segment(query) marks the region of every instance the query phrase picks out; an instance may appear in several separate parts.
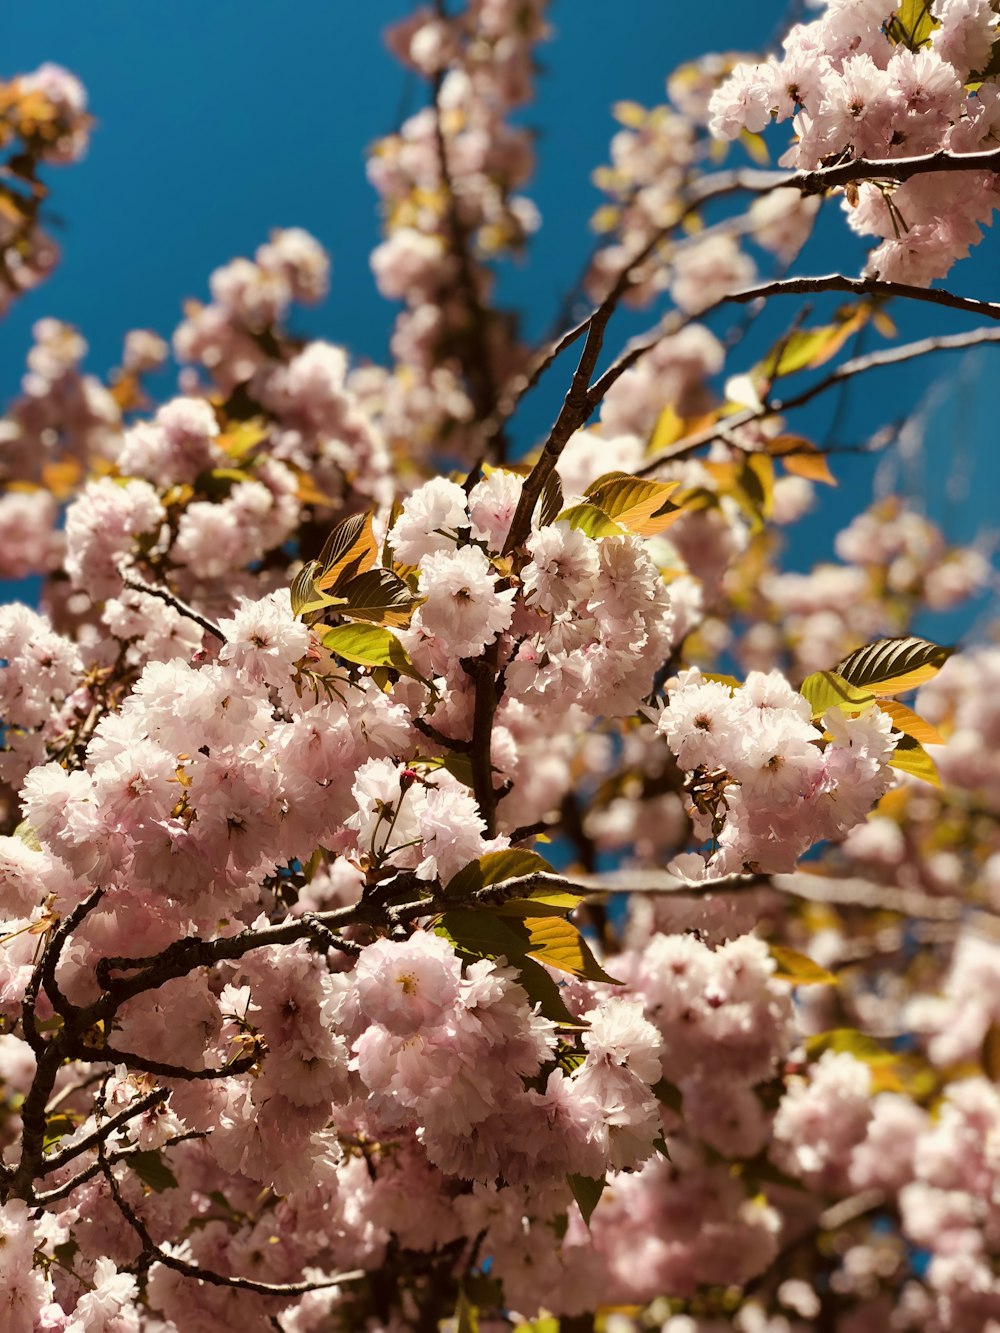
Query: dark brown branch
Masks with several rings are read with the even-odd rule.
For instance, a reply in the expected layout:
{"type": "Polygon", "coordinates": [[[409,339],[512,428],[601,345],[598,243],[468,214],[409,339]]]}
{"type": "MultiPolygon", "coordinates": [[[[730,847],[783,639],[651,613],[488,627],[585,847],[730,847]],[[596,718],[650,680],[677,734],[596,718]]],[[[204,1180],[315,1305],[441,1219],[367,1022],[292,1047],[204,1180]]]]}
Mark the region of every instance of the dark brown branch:
{"type": "Polygon", "coordinates": [[[124,1219],[142,1242],[143,1249],[142,1258],[148,1264],[159,1263],[189,1278],[218,1286],[250,1291],[267,1296],[295,1296],[352,1282],[363,1280],[367,1275],[364,1270],[355,1270],[329,1278],[310,1282],[283,1284],[271,1284],[240,1277],[228,1277],[167,1253],[156,1244],[145,1224],[122,1194],[103,1144],[98,1146],[101,1172],[107,1181],[114,1201],[124,1219]]]}
{"type": "MultiPolygon", "coordinates": [[[[993,320],[1000,320],[1000,304],[957,295],[941,289],[924,288],[896,282],[886,282],[873,278],[852,278],[838,274],[783,279],[723,296],[696,316],[700,321],[727,304],[748,304],[774,296],[797,294],[840,292],[859,296],[896,297],[916,300],[980,315],[993,320]]],[[[587,396],[586,419],[591,415],[613,384],[629,369],[666,337],[674,334],[691,321],[674,316],[668,318],[649,336],[632,344],[595,383],[587,396]]]]}
{"type": "MultiPolygon", "coordinates": [[[[45,1207],[67,1197],[83,1184],[103,1171],[99,1159],[62,1185],[51,1190],[35,1196],[35,1204],[39,1207],[45,1207]]],[[[106,1157],[109,1163],[125,1162],[145,1151],[135,1146],[113,1151],[106,1157]]],[[[207,1138],[207,1131],[190,1131],[167,1139],[160,1148],[167,1148],[189,1140],[207,1138]]]]}
{"type": "Polygon", "coordinates": [[[413,717],[413,726],[429,739],[441,746],[456,753],[470,753],[472,749],[472,742],[447,736],[423,718],[419,717],[413,717]]]}
{"type": "Polygon", "coordinates": [[[571,435],[585,423],[592,410],[588,408],[590,381],[598,360],[606,327],[623,286],[620,282],[609,297],[589,320],[586,341],[576,370],[560,411],[537,461],[525,481],[502,553],[508,554],[519,549],[529,533],[534,510],[547,481],[571,435]]]}
{"type": "Polygon", "coordinates": [[[133,575],[128,575],[123,578],[124,587],[155,597],[159,599],[198,625],[205,631],[220,641],[225,642],[225,636],[219,626],[168,590],[157,585],[150,585],[133,575]]]}
{"type": "MultiPolygon", "coordinates": [[[[709,175],[685,196],[682,211],[676,219],[655,231],[636,255],[625,263],[615,283],[630,285],[632,274],[671,234],[687,218],[705,203],[736,193],[765,195],[780,189],[794,189],[805,195],[817,195],[851,182],[867,180],[890,180],[901,182],[923,173],[980,170],[1000,171],[1000,149],[970,154],[939,153],[896,159],[860,159],[830,167],[798,172],[779,172],[742,169],[709,175]]],[[[498,429],[513,413],[522,397],[532,389],[560,354],[587,331],[601,306],[585,319],[538,350],[523,372],[506,387],[487,426],[487,434],[498,429]]],[[[692,241],[705,238],[703,234],[692,241]]]]}
{"type": "MultiPolygon", "coordinates": [[[[885,298],[898,297],[926,302],[979,315],[994,320],[1000,320],[1000,304],[957,295],[943,289],[922,287],[898,282],[885,281],[872,277],[851,278],[840,274],[830,274],[816,277],[798,277],[781,279],[733,293],[721,298],[710,309],[730,303],[746,304],[778,295],[839,292],[861,296],[873,296],[885,298]]],[[[707,312],[702,312],[698,317],[702,319],[707,312]]]]}
{"type": "Polygon", "coordinates": [[[132,1052],[120,1050],[109,1045],[93,1048],[82,1045],[71,1047],[71,1054],[78,1058],[124,1065],[130,1069],[138,1069],[161,1077],[189,1081],[199,1081],[219,1079],[249,1072],[260,1059],[260,1052],[254,1052],[241,1057],[222,1067],[210,1067],[197,1070],[160,1061],[132,1052]]]}
{"type": "Polygon", "coordinates": [[[486,827],[485,834],[488,839],[494,837],[497,798],[493,783],[493,771],[491,750],[494,718],[498,704],[497,680],[498,642],[494,641],[479,659],[463,660],[463,667],[475,682],[475,692],[473,716],[473,732],[470,750],[474,794],[486,827]]]}
{"type": "Polygon", "coordinates": [[[708,175],[689,195],[690,208],[735,193],[768,194],[780,189],[794,189],[805,195],[816,195],[849,183],[870,180],[904,181],[925,173],[981,170],[1000,171],[1000,150],[993,149],[969,154],[957,154],[945,152],[891,159],[858,159],[828,167],[800,171],[778,172],[744,168],[708,175]]]}
{"type": "MultiPolygon", "coordinates": [[[[469,232],[463,220],[448,157],[448,147],[442,121],[440,95],[444,77],[443,72],[434,77],[433,88],[434,130],[440,176],[445,195],[451,253],[457,264],[461,299],[467,313],[468,333],[464,341],[470,354],[459,358],[471,392],[475,421],[491,421],[498,395],[493,369],[490,343],[489,314],[482,301],[471,252],[469,232]]],[[[502,461],[506,453],[506,442],[501,421],[484,439],[484,450],[502,461]]]]}
{"type": "Polygon", "coordinates": [[[92,1149],[125,1126],[132,1120],[165,1100],[169,1095],[169,1089],[159,1088],[138,1099],[117,1115],[105,1121],[83,1139],[61,1150],[53,1156],[42,1161],[42,1174],[48,1174],[59,1169],[83,1153],[92,1149]]]}

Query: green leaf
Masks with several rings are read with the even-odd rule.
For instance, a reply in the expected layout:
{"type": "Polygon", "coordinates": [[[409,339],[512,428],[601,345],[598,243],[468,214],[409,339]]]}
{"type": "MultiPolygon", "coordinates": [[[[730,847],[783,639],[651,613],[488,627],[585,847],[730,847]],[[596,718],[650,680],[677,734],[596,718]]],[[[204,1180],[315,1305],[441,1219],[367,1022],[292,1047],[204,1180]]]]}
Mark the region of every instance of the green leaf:
{"type": "Polygon", "coordinates": [[[513,879],[541,872],[554,873],[551,864],[534,851],[521,849],[509,849],[488,853],[469,863],[452,878],[446,887],[447,896],[457,898],[469,898],[479,889],[513,879]]]}
{"type": "Polygon", "coordinates": [[[898,742],[888,762],[890,766],[907,773],[937,787],[941,787],[941,780],[934,762],[919,741],[912,736],[904,734],[898,742]]]}
{"type": "Polygon", "coordinates": [[[836,672],[822,671],[812,673],[802,682],[799,691],[810,704],[813,718],[819,718],[830,708],[835,707],[847,712],[860,712],[875,699],[873,694],[856,688],[836,672]]]}
{"type": "Polygon", "coordinates": [[[675,1084],[665,1078],[661,1078],[658,1082],[652,1085],[651,1090],[656,1099],[676,1114],[681,1114],[683,1099],[681,1091],[675,1084]]]}
{"type": "Polygon", "coordinates": [[[910,51],[917,51],[929,44],[932,32],[941,25],[931,14],[931,0],[903,0],[891,18],[886,28],[886,34],[892,42],[905,45],[910,51]]]}
{"type": "Polygon", "coordinates": [[[609,536],[623,535],[624,529],[616,523],[594,503],[582,502],[563,510],[557,516],[557,520],[566,521],[570,527],[579,530],[592,539],[597,539],[609,536]]]}
{"type": "Polygon", "coordinates": [[[160,1193],[169,1188],[177,1188],[178,1181],[158,1150],[130,1153],[125,1160],[127,1164],[142,1181],[146,1185],[156,1193],[160,1193]]]}
{"type": "Polygon", "coordinates": [[[324,647],[345,661],[365,667],[389,667],[403,675],[423,681],[424,679],[414,666],[406,650],[393,633],[387,628],[370,624],[342,624],[325,632],[320,639],[324,647]]]}
{"type": "Polygon", "coordinates": [[[562,996],[559,985],[539,963],[526,956],[517,963],[519,983],[525,991],[532,1007],[537,1007],[540,1014],[551,1021],[566,1026],[580,1026],[579,1022],[569,1011],[562,996]]]}
{"type": "Polygon", "coordinates": [[[325,543],[318,561],[322,572],[315,580],[317,588],[321,590],[337,590],[338,586],[371,568],[375,563],[378,556],[378,547],[372,531],[372,517],[371,512],[351,515],[336,526],[325,543]]]}
{"type": "Polygon", "coordinates": [[[852,653],[835,667],[835,672],[857,688],[869,687],[874,694],[891,696],[914,689],[934,677],[954,650],[914,636],[878,640],[852,653]]]}
{"type": "Polygon", "coordinates": [[[344,604],[344,614],[356,619],[362,619],[399,628],[408,626],[414,610],[424,599],[413,594],[408,584],[394,572],[381,568],[373,568],[352,578],[338,586],[338,593],[344,604]]]}
{"type": "Polygon", "coordinates": [[[518,970],[520,983],[533,1007],[537,1005],[540,1013],[551,1021],[562,1024],[573,1024],[574,1020],[563,1000],[558,985],[540,964],[526,955],[524,938],[510,928],[493,913],[458,910],[444,913],[434,931],[449,939],[461,953],[472,959],[503,957],[518,970]]]}
{"type": "Polygon", "coordinates": [[[837,985],[837,977],[831,972],[816,963],[805,955],[784,946],[772,944],[769,949],[770,956],[775,960],[778,969],[772,974],[772,979],[792,983],[796,985],[813,985],[818,984],[837,985]]]}
{"type": "Polygon", "coordinates": [[[575,1174],[571,1174],[566,1177],[568,1183],[585,1222],[589,1229],[590,1219],[604,1191],[606,1183],[606,1177],[596,1179],[575,1174]]]}
{"type": "Polygon", "coordinates": [[[502,920],[496,913],[456,907],[443,913],[438,924],[437,933],[442,933],[464,952],[474,957],[496,958],[502,956],[513,965],[526,954],[526,937],[513,922],[502,920]]]}
{"type": "Polygon", "coordinates": [[[679,482],[659,482],[647,480],[624,473],[612,472],[599,478],[586,489],[585,498],[603,513],[629,531],[641,536],[653,535],[665,529],[680,512],[680,507],[670,501],[669,497],[679,486],[679,482]]]}

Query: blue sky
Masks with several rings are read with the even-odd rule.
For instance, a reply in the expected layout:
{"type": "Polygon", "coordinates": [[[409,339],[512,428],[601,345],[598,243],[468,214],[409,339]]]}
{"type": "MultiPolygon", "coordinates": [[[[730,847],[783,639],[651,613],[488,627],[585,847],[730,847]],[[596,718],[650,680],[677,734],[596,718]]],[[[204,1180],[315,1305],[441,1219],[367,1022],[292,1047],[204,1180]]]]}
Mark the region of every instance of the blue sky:
{"type": "MultiPolygon", "coordinates": [[[[237,254],[250,254],[273,226],[302,225],[333,253],[334,276],[330,299],[297,321],[302,330],[345,343],[358,355],[382,358],[394,310],[376,295],[367,257],[377,238],[376,199],[364,176],[364,149],[423,94],[388,57],[379,30],[410,7],[396,0],[368,6],[310,0],[284,6],[270,0],[172,0],[169,5],[136,4],[134,0],[49,0],[15,7],[5,17],[4,75],[31,68],[47,58],[67,65],[86,82],[97,123],[86,161],[50,174],[63,261],[52,279],[20,302],[0,326],[0,397],[16,393],[34,320],[49,313],[79,326],[90,344],[89,366],[100,372],[116,362],[125,330],[142,325],[170,334],[185,296],[205,296],[209,270],[237,254]]],[[[538,97],[523,117],[538,129],[539,174],[531,191],[544,220],[527,266],[510,268],[501,287],[505,299],[524,308],[529,333],[544,331],[591,245],[586,222],[598,198],[589,173],[606,158],[614,100],[661,101],[665,75],[677,64],[719,45],[750,51],[768,43],[785,8],[774,0],[698,7],[647,0],[555,0],[550,11],[557,38],[543,48],[538,97]]],[[[995,428],[988,387],[1000,363],[1000,351],[992,347],[960,371],[957,358],[937,364],[952,388],[934,414],[932,462],[922,486],[954,536],[966,538],[996,520],[995,428]],[[946,503],[946,481],[963,449],[971,460],[966,497],[946,503]]],[[[905,414],[926,390],[931,370],[926,363],[870,377],[852,395],[839,428],[846,441],[905,414]]],[[[838,462],[841,490],[797,540],[798,562],[827,554],[833,532],[870,492],[872,464],[868,459],[838,462]]],[[[861,250],[833,210],[796,271],[859,270],[861,250]]],[[[989,235],[972,259],[956,269],[949,285],[963,293],[996,296],[998,266],[989,235]]],[[[931,307],[895,313],[905,338],[969,327],[969,321],[931,307]]],[[[531,402],[525,419],[528,435],[542,431],[566,382],[560,376],[531,402]]],[[[816,437],[829,428],[828,401],[806,419],[816,437]]],[[[794,311],[791,302],[769,323],[775,334],[794,311]]],[[[650,322],[621,320],[620,339],[650,322]]]]}

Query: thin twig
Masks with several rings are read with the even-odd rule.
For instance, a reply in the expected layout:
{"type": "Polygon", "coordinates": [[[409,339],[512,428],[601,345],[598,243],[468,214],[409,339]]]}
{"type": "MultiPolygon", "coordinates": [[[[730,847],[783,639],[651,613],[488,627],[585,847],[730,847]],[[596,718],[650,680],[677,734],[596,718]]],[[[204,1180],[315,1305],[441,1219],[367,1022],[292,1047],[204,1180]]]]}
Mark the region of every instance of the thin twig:
{"type": "Polygon", "coordinates": [[[129,574],[122,579],[126,588],[152,596],[159,599],[198,625],[205,631],[220,641],[225,642],[225,635],[218,625],[200,613],[168,590],[157,585],[148,584],[134,575],[129,574]]]}
{"type": "Polygon", "coordinates": [[[90,1150],[125,1126],[132,1120],[168,1098],[169,1089],[159,1088],[138,1099],[117,1115],[105,1121],[83,1139],[62,1149],[53,1156],[42,1161],[42,1174],[48,1174],[59,1169],[82,1153],[90,1150]]]}
{"type": "Polygon", "coordinates": [[[772,399],[757,408],[748,408],[725,419],[717,425],[683,438],[647,460],[635,471],[638,476],[648,475],[666,463],[687,457],[702,447],[718,440],[733,442],[732,433],[740,427],[771,416],[786,413],[805,404],[831,388],[869,371],[904,362],[937,352],[961,350],[992,343],[1000,343],[1000,330],[990,327],[959,334],[930,337],[897,347],[879,350],[846,361],[825,377],[794,396],[784,399],[772,399]]]}
{"type": "Polygon", "coordinates": [[[150,1263],[157,1262],[189,1278],[218,1286],[252,1291],[267,1296],[293,1296],[361,1280],[368,1276],[364,1270],[355,1270],[329,1278],[310,1282],[279,1284],[266,1283],[240,1277],[228,1277],[182,1259],[163,1250],[153,1239],[146,1225],[123,1196],[103,1144],[98,1144],[98,1151],[101,1171],[108,1183],[112,1197],[122,1216],[143,1244],[143,1257],[150,1263]]]}

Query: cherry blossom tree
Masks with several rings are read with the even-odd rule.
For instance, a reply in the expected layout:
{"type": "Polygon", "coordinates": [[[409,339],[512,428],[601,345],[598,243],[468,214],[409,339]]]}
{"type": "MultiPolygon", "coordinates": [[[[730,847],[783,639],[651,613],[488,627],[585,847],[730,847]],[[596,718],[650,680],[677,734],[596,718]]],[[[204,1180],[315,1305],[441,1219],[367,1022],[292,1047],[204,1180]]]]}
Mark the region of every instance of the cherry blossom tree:
{"type": "MultiPolygon", "coordinates": [[[[533,139],[514,113],[532,98],[538,45],[552,38],[544,0],[470,0],[416,11],[388,33],[392,52],[424,81],[424,105],[368,154],[384,228],[371,268],[397,313],[387,366],[293,334],[294,307],[326,295],[329,259],[313,236],[287,227],[217,271],[172,334],[178,396],[153,404],[143,382],[171,353],[157,333],[133,330],[107,383],[82,370],[82,335],[49,318],[37,323],[22,392],[1,422],[0,574],[43,576],[41,602],[0,609],[0,1016],[0,1325],[11,1333],[396,1330],[676,1333],[1000,1329],[1000,648],[948,649],[913,632],[922,610],[960,606],[994,581],[981,549],[955,546],[903,495],[883,495],[841,531],[833,562],[790,573],[781,534],[836,480],[837,456],[810,439],[806,407],[887,366],[1000,341],[1000,302],[950,285],[1000,203],[999,15],[988,0],[827,0],[766,56],[712,55],[671,73],[663,106],[618,105],[592,259],[553,341],[529,346],[496,298],[497,275],[540,223],[529,196],[533,139]],[[870,241],[865,269],[812,277],[794,267],[820,213],[870,241]],[[892,322],[919,301],[976,317],[976,326],[905,343],[892,322]],[[525,396],[562,376],[565,397],[551,427],[525,451],[515,446],[525,396]],[[626,342],[616,332],[623,306],[649,312],[649,332],[626,342]],[[754,325],[762,310],[781,312],[782,335],[760,350],[754,325]]],[[[42,279],[56,256],[44,233],[46,164],[72,164],[91,132],[83,88],[67,70],[46,66],[0,86],[0,298],[5,304],[42,279]]]]}

